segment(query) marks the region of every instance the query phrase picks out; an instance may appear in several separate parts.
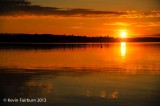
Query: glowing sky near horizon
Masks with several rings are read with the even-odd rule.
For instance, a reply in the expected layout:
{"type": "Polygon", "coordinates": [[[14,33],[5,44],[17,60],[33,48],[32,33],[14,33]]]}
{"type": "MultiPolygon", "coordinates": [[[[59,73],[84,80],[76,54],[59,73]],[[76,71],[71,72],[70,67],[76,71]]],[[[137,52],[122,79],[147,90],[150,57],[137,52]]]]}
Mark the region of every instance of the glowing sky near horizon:
{"type": "MultiPolygon", "coordinates": [[[[151,35],[159,36],[160,32],[160,5],[159,7],[160,1],[158,0],[28,0],[32,4],[26,10],[22,10],[17,11],[16,7],[11,9],[7,8],[0,13],[0,33],[42,33],[61,34],[88,35],[92,36],[107,35],[115,37],[119,37],[119,29],[123,29],[127,30],[127,37],[144,36],[153,36],[151,35]]],[[[0,0],[1,2],[5,0],[0,0]]]]}

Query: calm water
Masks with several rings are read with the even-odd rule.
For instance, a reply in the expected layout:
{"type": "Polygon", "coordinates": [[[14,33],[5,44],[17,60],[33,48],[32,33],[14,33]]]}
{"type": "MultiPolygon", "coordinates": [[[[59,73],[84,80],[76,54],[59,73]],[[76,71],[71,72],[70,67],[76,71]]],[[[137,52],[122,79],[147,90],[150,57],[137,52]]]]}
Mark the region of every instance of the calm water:
{"type": "Polygon", "coordinates": [[[59,44],[44,46],[22,46],[9,46],[5,47],[0,45],[0,97],[2,105],[11,106],[56,106],[160,106],[159,98],[160,98],[160,54],[160,43],[127,43],[122,42],[122,43],[93,44],[59,44]],[[22,102],[14,103],[3,103],[4,98],[8,99],[9,98],[13,99],[26,98],[32,99],[43,98],[47,100],[47,102],[39,103],[20,103],[22,102]]]}

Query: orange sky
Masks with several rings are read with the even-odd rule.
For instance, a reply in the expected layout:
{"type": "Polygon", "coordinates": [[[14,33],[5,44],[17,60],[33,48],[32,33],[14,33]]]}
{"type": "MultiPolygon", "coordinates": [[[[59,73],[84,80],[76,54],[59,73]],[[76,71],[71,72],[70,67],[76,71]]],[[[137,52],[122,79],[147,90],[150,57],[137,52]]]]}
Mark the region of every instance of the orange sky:
{"type": "Polygon", "coordinates": [[[160,32],[160,8],[158,7],[159,1],[157,0],[127,0],[129,1],[122,0],[116,1],[118,0],[103,0],[99,3],[98,0],[88,0],[84,3],[79,0],[76,1],[72,0],[65,1],[63,0],[60,2],[57,0],[46,0],[45,2],[41,0],[37,1],[38,0],[30,0],[27,3],[25,0],[17,1],[15,4],[15,0],[7,0],[8,2],[2,0],[0,7],[0,23],[1,21],[0,28],[0,32],[3,33],[40,33],[63,34],[70,34],[79,35],[94,36],[98,36],[102,35],[103,36],[107,35],[115,37],[119,37],[119,30],[123,29],[127,30],[128,34],[127,36],[130,37],[145,36],[149,36],[154,35],[159,36],[160,32]],[[5,6],[9,6],[9,8],[2,8],[5,6]]]}

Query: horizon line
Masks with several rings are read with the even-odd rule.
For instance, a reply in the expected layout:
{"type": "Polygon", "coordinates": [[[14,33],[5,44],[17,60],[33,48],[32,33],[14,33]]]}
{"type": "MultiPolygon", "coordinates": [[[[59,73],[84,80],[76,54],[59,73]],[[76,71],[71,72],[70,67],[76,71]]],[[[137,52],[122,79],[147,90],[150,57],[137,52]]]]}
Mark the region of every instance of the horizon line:
{"type": "MultiPolygon", "coordinates": [[[[0,35],[46,35],[61,36],[66,36],[81,37],[94,37],[92,38],[97,37],[101,37],[116,38],[122,38],[120,36],[118,37],[114,37],[110,35],[105,34],[107,35],[100,35],[102,34],[96,35],[85,35],[87,34],[82,35],[70,34],[59,34],[45,33],[9,33],[5,32],[7,33],[0,33],[0,35]]],[[[151,35],[145,35],[147,36],[143,35],[134,37],[127,37],[123,39],[134,38],[160,38],[160,34],[153,34],[151,35]]]]}

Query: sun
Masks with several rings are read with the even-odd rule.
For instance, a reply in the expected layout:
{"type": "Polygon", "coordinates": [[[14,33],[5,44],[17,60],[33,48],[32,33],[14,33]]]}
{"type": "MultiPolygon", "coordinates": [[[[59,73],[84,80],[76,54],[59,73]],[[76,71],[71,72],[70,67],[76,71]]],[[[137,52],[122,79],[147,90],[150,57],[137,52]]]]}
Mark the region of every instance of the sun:
{"type": "Polygon", "coordinates": [[[125,30],[121,30],[120,33],[121,38],[126,38],[127,34],[127,31],[125,30]]]}

